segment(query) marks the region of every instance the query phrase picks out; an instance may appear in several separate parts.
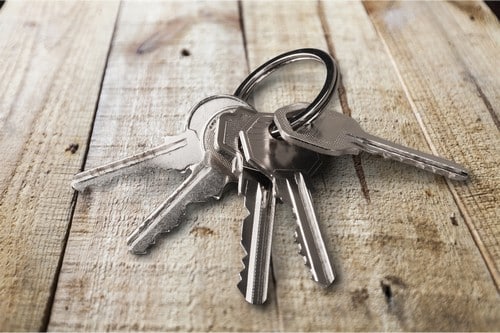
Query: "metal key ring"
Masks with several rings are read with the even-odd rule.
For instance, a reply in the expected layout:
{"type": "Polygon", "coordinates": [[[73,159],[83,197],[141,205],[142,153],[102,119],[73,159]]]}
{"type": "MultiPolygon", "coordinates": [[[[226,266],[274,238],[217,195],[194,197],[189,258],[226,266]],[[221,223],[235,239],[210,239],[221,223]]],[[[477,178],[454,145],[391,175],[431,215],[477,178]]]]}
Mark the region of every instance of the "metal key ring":
{"type": "MultiPolygon", "coordinates": [[[[317,97],[309,105],[306,109],[294,115],[289,119],[292,127],[295,130],[306,124],[310,124],[320,113],[329,101],[333,94],[338,82],[339,72],[336,64],[332,57],[327,53],[321,50],[312,48],[303,48],[284,53],[268,61],[249,74],[236,90],[234,95],[246,101],[257,85],[273,72],[283,66],[296,61],[305,60],[314,60],[323,63],[326,68],[326,75],[325,82],[317,97]]],[[[276,137],[280,136],[279,132],[274,122],[270,129],[272,135],[276,137]]]]}

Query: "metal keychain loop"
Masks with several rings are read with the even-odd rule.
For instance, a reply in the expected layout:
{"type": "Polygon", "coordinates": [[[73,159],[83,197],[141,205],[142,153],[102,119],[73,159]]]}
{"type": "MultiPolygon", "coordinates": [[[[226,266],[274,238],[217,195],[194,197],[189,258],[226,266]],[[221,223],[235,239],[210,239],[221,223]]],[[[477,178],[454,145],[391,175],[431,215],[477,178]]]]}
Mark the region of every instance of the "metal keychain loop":
{"type": "MultiPolygon", "coordinates": [[[[272,73],[281,67],[290,63],[303,60],[314,60],[323,63],[326,69],[326,75],[325,82],[317,97],[310,103],[306,109],[293,115],[289,120],[293,129],[296,130],[301,127],[312,122],[320,113],[327,104],[332,96],[337,85],[339,76],[339,72],[336,64],[332,57],[327,53],[321,50],[312,48],[303,48],[284,53],[268,61],[249,74],[236,90],[234,95],[246,101],[257,85],[272,73]]],[[[280,136],[279,131],[274,123],[271,128],[271,133],[276,137],[280,136]]]]}

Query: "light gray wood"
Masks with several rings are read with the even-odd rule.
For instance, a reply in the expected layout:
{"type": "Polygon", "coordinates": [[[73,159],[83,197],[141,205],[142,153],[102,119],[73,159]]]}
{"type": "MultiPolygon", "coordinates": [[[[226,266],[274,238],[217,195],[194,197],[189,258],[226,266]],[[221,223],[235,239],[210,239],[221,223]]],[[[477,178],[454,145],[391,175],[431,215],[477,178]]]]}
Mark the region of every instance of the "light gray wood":
{"type": "Polygon", "coordinates": [[[464,184],[448,183],[468,227],[488,266],[498,288],[500,284],[500,275],[498,269],[500,265],[500,225],[497,220],[500,215],[500,177],[498,171],[500,160],[499,110],[500,68],[497,55],[500,50],[500,24],[485,5],[469,3],[456,4],[426,3],[418,4],[401,2],[389,7],[366,4],[371,18],[388,50],[412,104],[412,109],[421,122],[433,150],[441,154],[449,154],[468,167],[472,173],[470,181],[464,184]],[[391,21],[396,15],[399,19],[398,27],[391,21]],[[457,13],[457,7],[462,11],[457,13]]]}
{"type": "MultiPolygon", "coordinates": [[[[242,200],[233,189],[223,200],[191,206],[184,222],[178,230],[161,239],[147,256],[137,256],[127,252],[126,239],[145,217],[171,193],[184,177],[175,171],[169,172],[151,170],[140,175],[131,176],[79,196],[57,291],[49,329],[54,331],[69,330],[146,330],[165,331],[278,330],[275,298],[265,307],[254,307],[246,303],[236,286],[243,253],[239,243],[241,222],[246,215],[242,200]]],[[[103,86],[86,167],[89,168],[161,143],[164,135],[177,133],[183,130],[185,118],[189,109],[204,97],[215,94],[233,92],[247,73],[237,4],[233,2],[157,2],[153,3],[125,2],[122,6],[103,86]],[[183,48],[189,52],[189,56],[182,56],[183,48]]]]}
{"type": "Polygon", "coordinates": [[[34,330],[44,329],[47,320],[58,272],[58,264],[63,251],[66,232],[71,219],[74,202],[73,192],[69,185],[72,174],[80,169],[85,151],[110,41],[118,8],[117,3],[111,2],[102,3],[6,2],[0,10],[0,136],[0,316],[0,331],[34,330]]]}
{"type": "MultiPolygon", "coordinates": [[[[102,331],[106,330],[163,331],[231,331],[500,330],[498,279],[499,196],[498,152],[499,22],[483,3],[402,3],[281,1],[277,2],[131,2],[21,3],[9,1],[0,10],[0,200],[0,330],[102,331]],[[80,169],[90,140],[85,169],[158,145],[165,135],[183,131],[186,112],[200,99],[213,94],[233,92],[249,70],[282,52],[304,47],[317,47],[334,53],[343,74],[343,83],[327,112],[349,113],[370,133],[465,164],[472,170],[472,180],[462,185],[402,164],[367,155],[329,158],[323,171],[313,179],[313,198],[338,278],[326,291],[313,284],[293,241],[295,222],[290,208],[278,205],[273,250],[273,271],[268,304],[259,308],[246,303],[236,287],[243,252],[239,245],[241,221],[247,213],[234,189],[221,200],[190,207],[182,227],[160,240],[148,256],[134,256],[127,251],[126,238],[159,203],[186,177],[180,173],[148,169],[74,197],[69,185],[72,176],[80,169]],[[98,97],[108,49],[110,53],[101,90],[98,97]],[[71,227],[65,248],[65,232],[71,227]],[[91,130],[97,101],[97,114],[91,130]]],[[[323,70],[319,64],[300,62],[274,74],[252,97],[258,110],[271,112],[288,103],[312,100],[322,84],[323,70]]]]}
{"type": "MultiPolygon", "coordinates": [[[[315,180],[314,199],[327,242],[337,268],[338,280],[331,290],[322,291],[315,287],[293,253],[296,247],[290,240],[292,236],[292,214],[283,207],[276,227],[278,240],[274,244],[273,260],[280,317],[286,331],[317,330],[463,330],[496,329],[500,324],[498,294],[487,268],[462,216],[462,205],[455,202],[457,196],[449,189],[461,186],[420,170],[376,157],[362,155],[359,160],[345,157],[331,159],[323,174],[315,180]]],[[[315,3],[297,2],[281,2],[264,6],[252,2],[243,4],[250,63],[254,59],[263,60],[286,49],[293,49],[311,44],[321,47],[323,36],[327,36],[330,51],[334,52],[343,73],[345,90],[340,92],[341,107],[335,106],[325,112],[338,111],[353,115],[368,132],[427,152],[431,151],[428,145],[438,146],[431,140],[441,140],[438,152],[444,156],[468,164],[463,154],[470,143],[463,141],[459,147],[454,144],[461,130],[448,130],[449,122],[422,123],[416,117],[412,106],[417,102],[406,96],[391,58],[362,5],[355,2],[321,2],[319,6],[315,3]],[[429,143],[424,135],[428,127],[433,128],[429,143]],[[436,133],[446,133],[448,139],[436,138],[436,133]],[[267,35],[272,36],[271,43],[265,44],[267,35]]],[[[257,102],[264,108],[296,95],[294,89],[283,89],[278,96],[271,93],[257,102]]],[[[452,118],[454,109],[442,104],[435,114],[443,110],[452,118]]],[[[492,129],[481,131],[497,147],[492,129]]],[[[459,94],[440,102],[456,103],[462,99],[459,94]]],[[[440,39],[439,30],[435,29],[429,39],[440,39]]],[[[441,86],[442,94],[446,94],[447,86],[441,86]]],[[[452,73],[461,67],[456,66],[448,71],[452,73]]],[[[476,151],[475,161],[481,160],[476,151]]],[[[412,68],[412,73],[418,72],[419,68],[412,68]]],[[[412,45],[407,39],[403,45],[412,45]]],[[[313,87],[306,91],[313,94],[313,87]]]]}

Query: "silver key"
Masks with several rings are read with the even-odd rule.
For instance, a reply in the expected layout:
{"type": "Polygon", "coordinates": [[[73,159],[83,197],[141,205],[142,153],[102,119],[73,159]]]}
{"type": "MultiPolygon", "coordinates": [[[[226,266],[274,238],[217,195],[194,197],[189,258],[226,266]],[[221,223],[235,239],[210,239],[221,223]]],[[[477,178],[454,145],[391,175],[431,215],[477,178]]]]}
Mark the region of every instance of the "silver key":
{"type": "Polygon", "coordinates": [[[193,107],[189,113],[186,129],[183,133],[165,138],[165,143],[159,146],[131,156],[91,169],[82,172],[74,176],[71,184],[74,189],[78,191],[82,191],[89,186],[101,185],[106,183],[115,178],[135,170],[139,167],[148,165],[165,169],[185,170],[192,165],[200,162],[203,157],[203,153],[200,143],[200,133],[202,133],[205,125],[216,114],[228,107],[241,106],[246,106],[247,104],[233,96],[225,95],[217,95],[206,98],[193,107]]]}
{"type": "Polygon", "coordinates": [[[244,268],[240,273],[240,281],[238,284],[239,291],[245,296],[246,301],[252,304],[262,304],[267,300],[268,290],[268,284],[270,272],[271,248],[276,201],[275,194],[269,180],[265,181],[260,179],[259,175],[253,174],[249,169],[243,169],[239,184],[240,194],[244,195],[244,204],[249,214],[243,221],[242,225],[241,244],[247,255],[242,260],[244,268]]]}
{"type": "Polygon", "coordinates": [[[184,170],[191,165],[199,162],[202,158],[202,152],[199,148],[199,140],[195,132],[191,130],[186,131],[178,135],[166,137],[164,144],[137,154],[88,170],[82,172],[74,176],[71,185],[77,191],[84,191],[87,187],[105,184],[111,180],[131,171],[139,166],[145,166],[148,162],[152,166],[160,167],[166,169],[184,170]],[[190,150],[185,148],[190,146],[190,150]]]}
{"type": "Polygon", "coordinates": [[[234,113],[224,113],[218,118],[216,146],[218,150],[235,157],[233,161],[233,172],[238,179],[238,193],[244,196],[244,203],[249,214],[243,221],[241,230],[241,245],[245,252],[245,256],[242,260],[244,267],[240,274],[240,281],[237,287],[244,296],[246,301],[252,304],[262,304],[267,300],[270,269],[272,235],[273,229],[276,200],[272,184],[265,176],[246,167],[241,154],[238,149],[240,130],[252,124],[259,115],[239,107],[234,113]]]}
{"type": "Polygon", "coordinates": [[[274,113],[274,120],[282,137],[287,141],[295,145],[327,155],[337,156],[347,154],[355,155],[363,151],[399,161],[456,180],[464,180],[468,178],[468,171],[461,165],[443,158],[421,152],[383,139],[366,133],[354,119],[338,112],[324,112],[311,124],[296,131],[292,129],[287,117],[291,116],[289,110],[282,108],[274,113]]]}
{"type": "MultiPolygon", "coordinates": [[[[296,239],[300,247],[300,252],[304,257],[306,265],[310,268],[313,280],[326,287],[334,281],[334,273],[320,230],[319,225],[313,205],[311,196],[306,183],[304,175],[308,176],[313,174],[321,164],[321,156],[315,152],[292,145],[285,141],[276,139],[271,136],[269,129],[273,121],[273,115],[265,114],[259,114],[258,118],[245,130],[240,132],[240,137],[242,148],[246,162],[252,165],[265,175],[272,181],[276,197],[292,207],[297,220],[296,239]]],[[[302,104],[290,110],[295,111],[304,105],[302,104]]]]}
{"type": "MultiPolygon", "coordinates": [[[[244,106],[251,112],[256,112],[247,104],[238,99],[237,105],[227,107],[222,110],[218,107],[211,120],[205,123],[202,131],[198,130],[198,134],[201,139],[200,146],[204,156],[201,162],[192,166],[192,174],[145,220],[141,226],[132,233],[127,242],[130,251],[137,254],[144,254],[151,245],[155,243],[158,234],[170,232],[179,225],[188,204],[196,202],[204,202],[211,198],[219,199],[227,185],[236,180],[232,173],[232,160],[234,156],[221,154],[215,149],[216,123],[218,116],[223,113],[233,111],[244,106]]],[[[198,123],[197,113],[189,119],[190,124],[198,123]]]]}

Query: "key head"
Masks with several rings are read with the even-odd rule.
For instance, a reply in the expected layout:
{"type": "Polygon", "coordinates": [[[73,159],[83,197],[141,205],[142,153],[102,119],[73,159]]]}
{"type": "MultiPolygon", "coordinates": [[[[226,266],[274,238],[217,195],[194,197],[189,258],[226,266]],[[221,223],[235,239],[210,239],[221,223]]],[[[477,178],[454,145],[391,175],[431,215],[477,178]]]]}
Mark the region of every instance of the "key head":
{"type": "Polygon", "coordinates": [[[215,117],[223,112],[228,110],[228,108],[233,109],[239,106],[251,108],[249,104],[242,100],[232,95],[214,95],[204,99],[194,106],[190,111],[187,119],[186,128],[195,131],[199,136],[201,138],[203,132],[208,123],[215,117]]]}
{"type": "Polygon", "coordinates": [[[321,156],[316,152],[293,145],[283,140],[274,138],[270,132],[270,127],[273,122],[273,115],[260,113],[246,130],[240,132],[240,139],[245,160],[271,179],[282,176],[288,173],[293,173],[300,172],[307,176],[311,175],[318,169],[321,164],[321,156]]]}
{"type": "Polygon", "coordinates": [[[220,115],[217,120],[217,132],[215,145],[217,150],[220,152],[227,152],[233,155],[237,154],[239,151],[239,132],[248,128],[255,121],[258,116],[257,112],[253,109],[241,107],[231,112],[226,112],[220,115]]]}
{"type": "MultiPolygon", "coordinates": [[[[220,151],[225,151],[229,152],[233,155],[239,153],[239,132],[243,130],[244,131],[254,123],[258,116],[257,112],[253,109],[249,109],[246,107],[241,107],[232,112],[225,112],[217,118],[218,125],[217,126],[217,131],[218,131],[215,144],[217,149],[220,151]]],[[[310,104],[304,103],[297,103],[289,107],[292,112],[290,113],[294,115],[306,108],[310,104]]]]}
{"type": "Polygon", "coordinates": [[[205,163],[212,165],[216,165],[229,175],[232,175],[231,171],[232,167],[232,161],[234,157],[234,153],[223,151],[216,148],[216,140],[218,124],[218,118],[225,113],[232,113],[241,108],[247,110],[241,114],[257,113],[251,106],[242,100],[234,96],[228,95],[216,95],[207,98],[198,103],[190,112],[187,122],[187,129],[196,132],[200,138],[200,142],[204,157],[205,163]]]}
{"type": "Polygon", "coordinates": [[[294,131],[288,119],[293,113],[290,108],[285,107],[276,111],[274,115],[274,120],[279,131],[282,137],[295,145],[327,155],[336,156],[350,154],[355,155],[360,153],[360,147],[352,143],[351,135],[360,136],[366,135],[364,131],[356,121],[347,115],[329,110],[322,112],[314,122],[304,127],[294,131]]]}
{"type": "Polygon", "coordinates": [[[228,139],[229,141],[221,147],[218,144],[218,138],[220,132],[224,130],[220,129],[220,124],[227,124],[229,123],[219,121],[219,117],[227,115],[235,115],[230,117],[232,126],[228,126],[225,128],[234,134],[237,138],[239,127],[232,129],[232,128],[253,117],[258,112],[250,106],[233,106],[227,108],[219,114],[214,117],[207,125],[204,134],[203,146],[206,153],[206,162],[210,164],[215,164],[222,169],[229,175],[233,176],[233,161],[236,156],[237,148],[238,143],[235,138],[228,139]]]}

